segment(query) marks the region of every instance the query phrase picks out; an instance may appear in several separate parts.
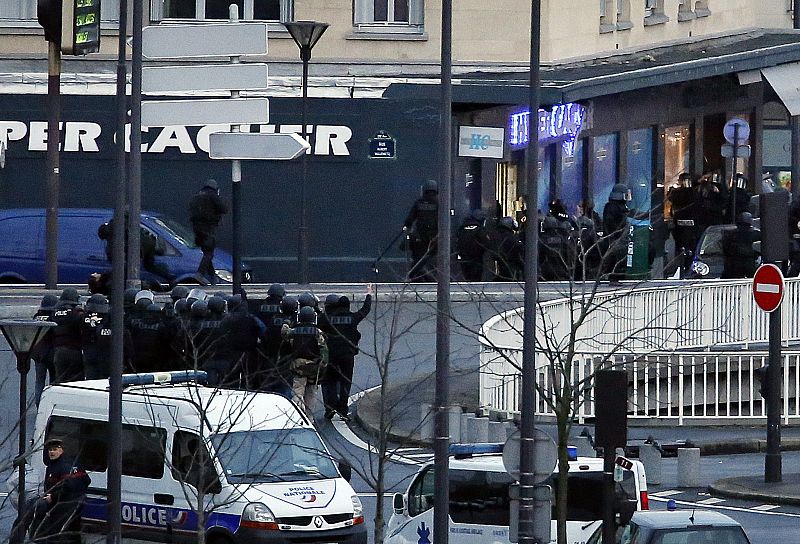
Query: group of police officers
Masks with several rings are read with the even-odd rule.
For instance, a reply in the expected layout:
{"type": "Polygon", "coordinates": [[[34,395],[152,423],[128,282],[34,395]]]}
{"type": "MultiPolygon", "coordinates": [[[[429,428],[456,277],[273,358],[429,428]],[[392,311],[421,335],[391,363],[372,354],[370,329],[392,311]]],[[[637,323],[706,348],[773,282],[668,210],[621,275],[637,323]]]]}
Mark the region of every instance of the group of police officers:
{"type": "MultiPolygon", "coordinates": [[[[231,295],[219,292],[210,296],[201,289],[178,285],[172,289],[169,300],[159,304],[150,290],[128,289],[124,295],[124,372],[141,373],[188,369],[206,370],[210,386],[273,392],[295,400],[311,417],[311,406],[317,385],[321,384],[326,418],[348,418],[348,404],[355,356],[359,351],[359,323],[370,313],[372,297],[371,284],[360,310],[352,311],[349,297],[329,294],[322,305],[316,296],[308,292],[295,296],[287,294],[282,284],[272,284],[264,300],[247,300],[246,293],[231,295]]],[[[108,379],[112,354],[112,330],[109,299],[96,292],[82,305],[77,289],[67,288],[58,296],[47,294],[43,298],[34,318],[56,323],[34,349],[32,356],[36,369],[36,399],[38,403],[48,375],[51,384],[89,379],[108,379]]]]}

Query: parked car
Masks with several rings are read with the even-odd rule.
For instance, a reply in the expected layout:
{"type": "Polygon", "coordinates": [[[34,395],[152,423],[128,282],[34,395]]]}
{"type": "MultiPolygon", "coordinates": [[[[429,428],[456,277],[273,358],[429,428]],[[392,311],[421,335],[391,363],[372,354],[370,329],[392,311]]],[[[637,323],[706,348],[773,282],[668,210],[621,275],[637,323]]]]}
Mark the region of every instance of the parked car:
{"type": "MultiPolygon", "coordinates": [[[[724,257],[722,247],[722,239],[724,231],[734,230],[737,228],[733,225],[727,224],[725,225],[712,225],[705,229],[698,242],[691,265],[686,277],[692,279],[707,279],[720,278],[724,269],[724,257]]],[[[757,242],[756,251],[760,251],[760,243],[757,242]]]]}
{"type": "MultiPolygon", "coordinates": [[[[45,283],[45,208],[33,209],[12,209],[0,210],[0,283],[45,283]]],[[[58,250],[58,278],[60,283],[85,284],[92,273],[110,270],[110,263],[106,257],[105,242],[98,237],[98,228],[114,215],[111,209],[75,209],[59,209],[58,250]]],[[[142,269],[141,276],[143,283],[150,288],[166,287],[176,283],[208,283],[196,273],[203,253],[195,244],[191,229],[163,215],[152,212],[142,212],[140,226],[156,238],[156,263],[169,273],[168,277],[142,269]]],[[[215,251],[214,264],[218,281],[232,282],[232,256],[219,248],[215,251]]],[[[243,282],[252,282],[252,273],[249,267],[243,266],[243,282]]]]}
{"type": "MultiPolygon", "coordinates": [[[[629,524],[617,531],[616,544],[751,544],[740,523],[725,515],[715,511],[695,509],[676,511],[636,511],[629,524]]],[[[587,544],[600,544],[602,540],[602,525],[588,539],[587,544]]]]}

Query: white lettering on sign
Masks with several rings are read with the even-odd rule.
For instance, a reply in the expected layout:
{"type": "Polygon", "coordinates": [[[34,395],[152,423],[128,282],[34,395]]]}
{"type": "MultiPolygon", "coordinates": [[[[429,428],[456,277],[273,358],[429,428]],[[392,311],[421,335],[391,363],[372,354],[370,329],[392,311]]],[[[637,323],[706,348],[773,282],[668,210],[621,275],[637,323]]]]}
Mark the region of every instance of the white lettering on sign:
{"type": "Polygon", "coordinates": [[[122,504],[121,513],[122,520],[128,523],[132,523],[143,524],[153,526],[167,526],[167,514],[165,509],[133,504],[122,504]]]}
{"type": "MultiPolygon", "coordinates": [[[[209,149],[209,133],[230,131],[230,125],[215,124],[202,126],[194,136],[187,127],[179,125],[159,128],[151,127],[142,127],[142,133],[152,137],[152,143],[142,142],[141,153],[164,153],[172,149],[184,155],[193,155],[201,152],[207,154],[209,149]]],[[[27,123],[18,121],[0,121],[0,144],[13,151],[14,147],[24,145],[28,152],[45,152],[47,148],[47,121],[31,121],[27,123]]],[[[308,125],[307,130],[313,145],[306,153],[318,156],[350,156],[349,143],[354,134],[350,127],[342,125],[308,125]]],[[[67,122],[59,124],[64,136],[59,150],[66,152],[85,152],[96,153],[101,150],[98,141],[103,129],[100,124],[91,122],[67,122]]],[[[241,132],[248,132],[301,134],[300,125],[296,124],[274,125],[240,125],[241,132]]],[[[125,130],[125,142],[126,152],[130,151],[131,125],[127,124],[125,130]]],[[[116,142],[116,135],[112,132],[112,141],[116,142]]]]}
{"type": "Polygon", "coordinates": [[[780,286],[776,284],[762,283],[757,283],[756,286],[756,292],[771,293],[777,294],[780,293],[780,286]]]}

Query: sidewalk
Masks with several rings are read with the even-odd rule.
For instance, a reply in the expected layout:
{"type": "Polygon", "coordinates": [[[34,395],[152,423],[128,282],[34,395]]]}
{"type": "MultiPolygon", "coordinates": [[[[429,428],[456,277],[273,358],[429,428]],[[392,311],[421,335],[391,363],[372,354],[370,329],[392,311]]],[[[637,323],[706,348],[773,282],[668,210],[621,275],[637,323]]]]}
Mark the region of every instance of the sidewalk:
{"type": "MultiPolygon", "coordinates": [[[[628,420],[628,441],[642,440],[651,436],[661,443],[686,441],[687,447],[699,447],[703,456],[724,455],[764,452],[766,448],[766,425],[693,426],[653,425],[644,421],[628,420]]],[[[385,431],[391,441],[405,445],[410,444],[431,447],[431,442],[420,437],[419,429],[425,406],[435,403],[435,376],[428,375],[408,382],[393,384],[388,388],[384,404],[387,408],[385,431]]],[[[756,500],[776,504],[800,505],[800,474],[784,474],[781,483],[768,484],[763,481],[763,467],[754,466],[752,471],[759,476],[743,476],[721,479],[709,485],[709,490],[716,495],[747,500],[756,500]]],[[[448,382],[450,390],[450,405],[461,405],[465,412],[477,412],[479,380],[478,371],[453,373],[448,382]]],[[[381,406],[380,389],[375,389],[356,402],[354,413],[357,422],[370,434],[379,435],[381,406]]],[[[787,451],[800,451],[800,426],[782,427],[782,450],[787,451]]],[[[577,437],[585,427],[594,435],[593,424],[575,424],[571,434],[577,437]]],[[[556,432],[553,424],[543,424],[543,428],[552,435],[556,432]]]]}

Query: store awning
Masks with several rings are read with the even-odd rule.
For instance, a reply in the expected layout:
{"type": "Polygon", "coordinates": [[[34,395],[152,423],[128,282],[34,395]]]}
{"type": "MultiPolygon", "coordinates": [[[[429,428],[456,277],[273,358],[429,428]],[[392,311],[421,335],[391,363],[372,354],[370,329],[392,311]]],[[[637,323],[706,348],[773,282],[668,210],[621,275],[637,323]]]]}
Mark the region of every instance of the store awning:
{"type": "MultiPolygon", "coordinates": [[[[541,102],[543,106],[568,103],[642,89],[746,72],[763,70],[800,63],[800,30],[769,30],[759,29],[731,36],[719,36],[587,60],[541,66],[541,102]]],[[[505,71],[477,72],[453,75],[453,102],[498,105],[528,103],[528,71],[516,68],[505,71]]],[[[439,86],[428,81],[427,84],[408,82],[392,84],[384,93],[383,97],[412,99],[416,98],[439,99],[439,86]]],[[[781,75],[780,79],[786,84],[798,75],[793,70],[791,75],[781,75]]],[[[795,99],[800,107],[799,91],[794,88],[795,99]]]]}
{"type": "Polygon", "coordinates": [[[761,72],[792,116],[800,115],[800,63],[795,62],[762,69],[761,72]]]}

